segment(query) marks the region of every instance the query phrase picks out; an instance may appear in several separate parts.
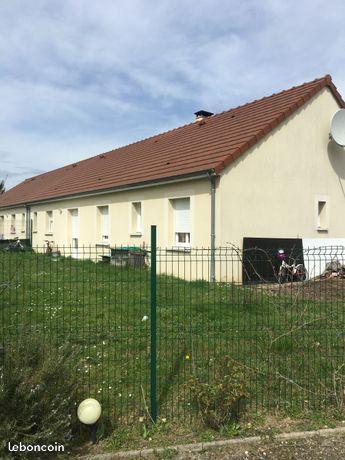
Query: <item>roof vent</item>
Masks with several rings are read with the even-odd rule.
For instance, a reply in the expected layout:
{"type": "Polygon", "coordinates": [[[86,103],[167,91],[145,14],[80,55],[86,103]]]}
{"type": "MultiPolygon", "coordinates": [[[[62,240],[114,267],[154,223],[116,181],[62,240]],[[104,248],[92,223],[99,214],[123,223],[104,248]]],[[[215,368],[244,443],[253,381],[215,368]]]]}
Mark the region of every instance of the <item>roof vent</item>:
{"type": "Polygon", "coordinates": [[[212,116],[213,114],[214,113],[203,110],[198,110],[200,111],[195,112],[196,119],[195,120],[197,123],[202,124],[206,121],[203,121],[207,118],[212,116]]]}

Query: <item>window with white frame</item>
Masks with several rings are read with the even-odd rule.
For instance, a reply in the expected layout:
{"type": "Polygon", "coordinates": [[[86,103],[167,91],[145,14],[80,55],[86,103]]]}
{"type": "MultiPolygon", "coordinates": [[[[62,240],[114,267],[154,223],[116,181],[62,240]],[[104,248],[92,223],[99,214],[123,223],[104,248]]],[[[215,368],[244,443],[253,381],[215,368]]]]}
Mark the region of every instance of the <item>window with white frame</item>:
{"type": "Polygon", "coordinates": [[[0,217],[0,239],[4,239],[5,225],[5,218],[2,214],[0,217]]]}
{"type": "Polygon", "coordinates": [[[25,213],[22,213],[21,220],[21,232],[24,233],[25,233],[26,227],[26,217],[25,213]]]}
{"type": "Polygon", "coordinates": [[[327,230],[328,228],[328,205],[327,200],[323,199],[324,200],[318,200],[317,205],[317,226],[318,230],[327,230]]]}
{"type": "Polygon", "coordinates": [[[98,207],[99,215],[100,231],[100,235],[102,243],[107,244],[109,243],[109,206],[100,206],[98,207]]]}
{"type": "Polygon", "coordinates": [[[35,212],[33,213],[32,224],[32,230],[33,232],[37,232],[37,221],[38,217],[37,216],[37,212],[35,212]]]}
{"type": "Polygon", "coordinates": [[[141,234],[142,232],[142,203],[140,202],[133,202],[132,205],[132,233],[141,234]]]}
{"type": "Polygon", "coordinates": [[[53,211],[47,211],[46,214],[46,233],[48,234],[52,234],[53,232],[53,211]]]}
{"type": "Polygon", "coordinates": [[[16,232],[16,215],[14,214],[11,215],[10,232],[11,234],[15,234],[16,232]]]}
{"type": "Polygon", "coordinates": [[[173,220],[174,224],[174,241],[175,245],[180,246],[190,246],[191,237],[190,239],[191,231],[190,202],[190,198],[180,198],[178,199],[173,199],[172,202],[174,216],[173,220]]]}

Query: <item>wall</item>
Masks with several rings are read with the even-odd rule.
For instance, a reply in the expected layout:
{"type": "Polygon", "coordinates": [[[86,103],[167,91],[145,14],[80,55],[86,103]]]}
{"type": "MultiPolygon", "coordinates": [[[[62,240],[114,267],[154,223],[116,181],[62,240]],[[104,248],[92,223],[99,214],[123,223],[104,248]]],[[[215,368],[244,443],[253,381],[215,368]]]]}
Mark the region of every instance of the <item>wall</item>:
{"type": "MultiPolygon", "coordinates": [[[[87,246],[101,243],[101,238],[99,226],[98,206],[109,205],[110,245],[150,245],[150,226],[156,223],[158,235],[158,245],[162,247],[172,246],[173,242],[173,218],[170,199],[182,197],[191,197],[191,246],[210,246],[210,182],[206,179],[199,179],[160,186],[143,188],[137,190],[112,193],[91,197],[77,198],[31,206],[31,217],[37,211],[37,231],[33,233],[33,246],[44,246],[44,240],[53,240],[55,245],[64,246],[71,246],[71,219],[69,210],[78,208],[79,214],[79,246],[87,246]],[[131,202],[142,201],[142,235],[133,236],[131,223],[132,215],[131,202]],[[46,225],[46,212],[53,210],[53,232],[48,235],[46,225]]],[[[17,209],[0,211],[0,215],[9,216],[13,213],[19,214],[26,211],[23,207],[17,209]]]]}
{"type": "MultiPolygon", "coordinates": [[[[243,237],[330,238],[345,237],[345,151],[329,140],[330,121],[338,106],[330,91],[326,88],[275,129],[263,140],[228,167],[217,181],[216,204],[216,246],[229,246],[230,242],[241,248],[243,237]],[[318,231],[316,220],[316,204],[318,199],[327,199],[329,225],[327,231],[318,231]]],[[[32,206],[31,213],[38,211],[38,223],[37,232],[33,234],[33,245],[43,246],[46,239],[53,240],[55,244],[71,246],[71,227],[69,209],[79,208],[80,228],[79,245],[94,245],[100,241],[97,228],[97,206],[109,205],[110,245],[140,245],[150,243],[150,224],[156,224],[158,228],[158,246],[168,247],[173,244],[172,212],[169,199],[190,196],[192,225],[191,234],[191,246],[210,247],[210,185],[208,179],[204,179],[89,197],[79,198],[32,206]],[[131,236],[131,203],[135,201],[142,201],[143,232],[141,236],[131,236]],[[54,211],[54,229],[52,235],[46,235],[46,213],[49,209],[54,211]]],[[[221,260],[217,260],[217,279],[239,279],[241,268],[236,260],[236,270],[230,255],[225,265],[221,260]]],[[[16,213],[24,212],[22,208],[17,208],[16,213]]],[[[0,213],[10,215],[12,210],[0,213]]]]}
{"type": "Polygon", "coordinates": [[[26,207],[18,207],[18,208],[7,210],[0,210],[0,239],[13,239],[17,237],[21,239],[25,239],[27,234],[26,223],[26,207]],[[15,216],[15,224],[13,228],[12,224],[12,217],[13,213],[15,216]],[[23,226],[22,215],[25,214],[25,220],[23,226]]]}
{"type": "Polygon", "coordinates": [[[336,146],[329,138],[330,121],[333,115],[339,108],[329,89],[325,88],[309,102],[279,126],[274,131],[226,169],[221,178],[220,186],[217,191],[217,245],[225,245],[230,242],[242,248],[242,237],[331,238],[345,237],[345,150],[336,146]],[[316,206],[318,198],[327,198],[329,223],[327,231],[318,231],[316,220],[316,206]]]}

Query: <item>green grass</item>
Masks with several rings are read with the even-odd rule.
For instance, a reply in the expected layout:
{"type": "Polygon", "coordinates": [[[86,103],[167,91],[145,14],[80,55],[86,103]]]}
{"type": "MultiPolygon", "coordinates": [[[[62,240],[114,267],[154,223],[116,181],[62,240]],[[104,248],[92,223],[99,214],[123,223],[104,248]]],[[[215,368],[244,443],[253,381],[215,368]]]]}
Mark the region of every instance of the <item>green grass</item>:
{"type": "MultiPolygon", "coordinates": [[[[282,407],[290,410],[294,407],[321,407],[337,401],[330,394],[335,385],[337,394],[343,394],[342,370],[337,371],[344,361],[344,301],[331,302],[304,300],[303,290],[299,296],[270,294],[266,288],[254,286],[244,288],[230,283],[211,283],[199,280],[190,282],[169,275],[159,275],[157,281],[157,316],[159,417],[171,420],[175,418],[189,418],[191,414],[190,397],[187,382],[191,372],[201,372],[211,383],[214,370],[213,362],[216,356],[229,355],[243,365],[248,393],[248,406],[254,409],[282,407]]],[[[44,332],[48,353],[50,344],[71,342],[80,353],[81,363],[77,370],[82,390],[101,401],[111,417],[127,420],[137,420],[146,413],[145,408],[149,401],[150,347],[150,271],[146,268],[120,268],[107,264],[61,257],[57,262],[45,255],[32,253],[19,254],[0,252],[0,319],[3,341],[13,340],[25,331],[32,333],[36,330],[44,332]]]]}

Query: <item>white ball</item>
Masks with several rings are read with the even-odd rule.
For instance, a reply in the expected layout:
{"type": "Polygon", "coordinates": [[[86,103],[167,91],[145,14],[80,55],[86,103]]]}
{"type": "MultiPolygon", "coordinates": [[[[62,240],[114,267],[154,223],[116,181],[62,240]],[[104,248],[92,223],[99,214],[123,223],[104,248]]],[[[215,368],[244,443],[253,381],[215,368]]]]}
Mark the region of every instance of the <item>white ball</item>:
{"type": "Polygon", "coordinates": [[[82,401],[79,405],[77,411],[77,415],[79,420],[83,423],[87,425],[91,425],[97,422],[100,417],[102,408],[100,404],[95,398],[89,398],[82,401]]]}

